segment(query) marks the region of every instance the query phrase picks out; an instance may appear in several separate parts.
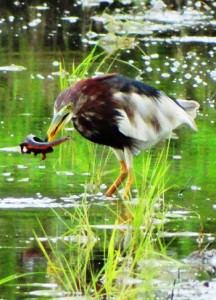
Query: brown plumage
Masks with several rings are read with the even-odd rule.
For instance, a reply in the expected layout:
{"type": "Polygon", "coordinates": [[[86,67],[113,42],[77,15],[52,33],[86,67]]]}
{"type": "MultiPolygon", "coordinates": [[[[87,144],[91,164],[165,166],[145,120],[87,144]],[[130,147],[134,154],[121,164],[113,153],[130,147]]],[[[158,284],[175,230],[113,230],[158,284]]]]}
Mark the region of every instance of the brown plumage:
{"type": "Polygon", "coordinates": [[[47,133],[47,140],[52,141],[61,128],[71,120],[77,131],[85,138],[93,142],[109,146],[113,151],[120,163],[121,167],[120,175],[107,192],[107,195],[112,195],[128,174],[128,180],[124,192],[123,197],[127,197],[130,191],[133,181],[132,169],[133,163],[133,155],[137,155],[141,151],[152,147],[162,140],[171,137],[173,130],[184,124],[189,125],[192,129],[196,130],[196,126],[193,119],[199,106],[197,102],[184,100],[177,100],[168,96],[164,93],[139,81],[134,80],[120,75],[110,74],[80,81],[66,89],[57,96],[54,107],[54,115],[52,123],[47,133]]]}

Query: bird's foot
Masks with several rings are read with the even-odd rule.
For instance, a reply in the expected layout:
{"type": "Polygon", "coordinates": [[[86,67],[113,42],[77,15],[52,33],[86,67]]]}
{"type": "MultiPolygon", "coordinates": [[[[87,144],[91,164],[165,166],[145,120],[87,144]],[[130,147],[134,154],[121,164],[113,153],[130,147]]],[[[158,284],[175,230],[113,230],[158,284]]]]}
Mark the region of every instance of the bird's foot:
{"type": "Polygon", "coordinates": [[[112,184],[106,193],[106,196],[110,197],[110,195],[111,197],[116,190],[117,188],[113,183],[113,186],[112,184]]]}

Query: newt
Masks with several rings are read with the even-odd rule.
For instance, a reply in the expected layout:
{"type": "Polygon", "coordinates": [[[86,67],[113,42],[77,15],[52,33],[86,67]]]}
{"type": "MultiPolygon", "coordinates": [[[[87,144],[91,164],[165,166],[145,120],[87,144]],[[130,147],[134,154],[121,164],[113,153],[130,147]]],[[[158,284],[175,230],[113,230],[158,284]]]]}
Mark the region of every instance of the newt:
{"type": "Polygon", "coordinates": [[[49,153],[53,152],[53,147],[54,147],[64,142],[65,142],[71,138],[69,136],[61,138],[51,142],[48,142],[44,141],[32,134],[31,134],[26,137],[26,139],[20,145],[22,155],[23,154],[29,154],[33,152],[36,157],[38,153],[39,154],[42,154],[42,160],[45,160],[46,158],[46,154],[49,153]]]}

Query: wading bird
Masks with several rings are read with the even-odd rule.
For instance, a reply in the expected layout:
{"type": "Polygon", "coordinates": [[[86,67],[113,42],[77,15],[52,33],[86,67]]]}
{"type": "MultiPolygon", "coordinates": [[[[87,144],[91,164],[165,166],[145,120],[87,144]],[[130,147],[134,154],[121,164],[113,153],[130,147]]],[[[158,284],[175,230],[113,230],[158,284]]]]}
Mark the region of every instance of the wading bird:
{"type": "Polygon", "coordinates": [[[184,124],[189,125],[193,130],[197,130],[194,120],[199,105],[196,101],[177,100],[156,89],[136,80],[131,79],[127,77],[115,74],[109,74],[80,81],[61,92],[57,97],[54,106],[54,114],[52,122],[47,132],[46,140],[52,141],[63,126],[65,126],[71,120],[75,128],[83,137],[95,143],[109,146],[112,150],[120,163],[121,168],[120,175],[107,191],[108,196],[112,195],[127,176],[128,177],[122,198],[127,198],[133,183],[133,175],[132,171],[133,163],[133,156],[138,155],[141,151],[152,147],[161,141],[171,137],[173,130],[184,124]]]}

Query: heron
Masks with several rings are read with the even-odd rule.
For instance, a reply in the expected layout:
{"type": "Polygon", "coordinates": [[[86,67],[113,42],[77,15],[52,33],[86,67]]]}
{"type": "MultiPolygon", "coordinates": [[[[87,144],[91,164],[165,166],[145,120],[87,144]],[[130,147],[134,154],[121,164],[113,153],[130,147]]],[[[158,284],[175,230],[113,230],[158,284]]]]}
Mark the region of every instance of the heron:
{"type": "Polygon", "coordinates": [[[120,173],[118,177],[106,192],[107,197],[113,195],[121,183],[127,178],[122,198],[128,198],[133,184],[133,157],[139,154],[140,152],[153,147],[160,142],[170,138],[174,130],[185,123],[196,132],[197,128],[194,121],[199,105],[196,101],[190,100],[178,100],[157,89],[142,82],[119,74],[107,74],[81,80],[62,91],[57,97],[54,104],[54,115],[46,136],[46,141],[50,142],[54,140],[56,136],[59,132],[67,123],[72,121],[74,128],[78,131],[80,135],[94,143],[105,145],[110,147],[118,160],[120,165],[120,173]]]}

